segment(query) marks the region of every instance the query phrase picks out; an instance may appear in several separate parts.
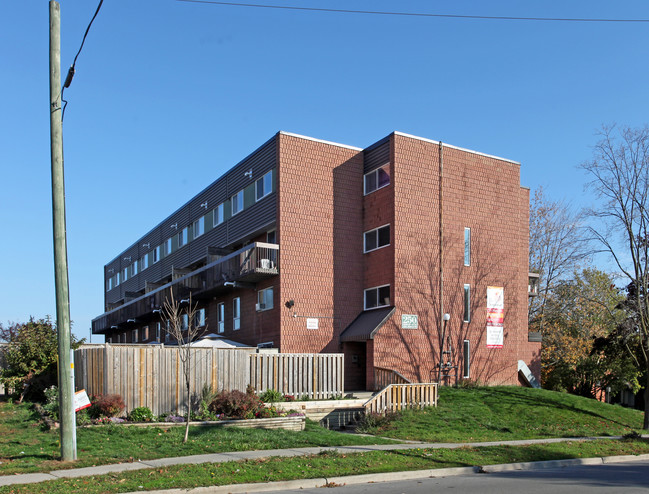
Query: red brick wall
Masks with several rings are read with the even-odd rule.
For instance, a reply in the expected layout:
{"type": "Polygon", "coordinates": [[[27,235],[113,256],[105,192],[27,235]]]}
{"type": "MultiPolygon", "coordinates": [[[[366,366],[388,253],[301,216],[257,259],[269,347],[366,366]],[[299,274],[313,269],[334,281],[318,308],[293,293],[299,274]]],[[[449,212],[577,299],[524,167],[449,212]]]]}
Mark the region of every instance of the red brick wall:
{"type": "Polygon", "coordinates": [[[484,382],[517,384],[517,359],[524,359],[530,366],[540,345],[527,342],[527,284],[528,192],[520,187],[520,165],[448,147],[444,147],[443,178],[443,309],[439,305],[439,157],[437,144],[394,134],[393,139],[394,173],[395,298],[397,310],[391,321],[379,331],[374,343],[376,365],[395,369],[411,379],[426,380],[436,374],[441,329],[440,316],[442,311],[451,315],[448,327],[455,353],[454,360],[461,375],[462,340],[467,339],[472,343],[471,377],[484,382]],[[505,292],[504,349],[486,349],[486,286],[502,286],[505,292]],[[471,323],[463,322],[463,287],[465,283],[471,285],[471,323]],[[471,266],[464,267],[464,227],[470,227],[472,233],[471,266]],[[418,314],[419,330],[401,330],[401,314],[418,314]]]}
{"type": "Polygon", "coordinates": [[[276,294],[276,302],[280,307],[282,332],[280,346],[281,352],[340,352],[339,333],[362,311],[362,179],[363,165],[360,151],[317,141],[280,134],[278,150],[278,234],[280,245],[280,269],[279,290],[276,294]],[[306,330],[306,317],[318,318],[319,328],[315,330],[306,330]],[[283,303],[292,299],[296,304],[288,310],[283,303]]]}

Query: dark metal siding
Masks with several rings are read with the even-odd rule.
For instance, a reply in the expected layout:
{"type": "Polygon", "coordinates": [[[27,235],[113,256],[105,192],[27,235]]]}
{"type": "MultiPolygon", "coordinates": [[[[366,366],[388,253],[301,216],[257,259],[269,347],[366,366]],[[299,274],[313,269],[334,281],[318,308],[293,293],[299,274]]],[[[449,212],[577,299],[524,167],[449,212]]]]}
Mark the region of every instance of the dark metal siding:
{"type": "Polygon", "coordinates": [[[364,173],[367,173],[389,162],[390,160],[390,135],[364,151],[364,173]]]}
{"type": "MultiPolygon", "coordinates": [[[[104,275],[104,291],[109,276],[108,269],[121,270],[135,260],[150,252],[165,241],[220,204],[229,200],[231,196],[240,190],[252,184],[270,170],[277,167],[277,134],[255,151],[191,199],[184,205],[165,219],[130,247],[105,266],[104,275]],[[243,174],[252,169],[252,179],[243,174]],[[131,256],[131,262],[125,262],[123,258],[131,256]],[[207,201],[207,209],[200,205],[207,201]],[[177,224],[177,228],[171,228],[171,224],[177,224]]],[[[105,294],[106,303],[116,303],[124,298],[125,291],[139,291],[144,289],[146,281],[157,282],[171,275],[171,267],[183,268],[205,258],[208,246],[225,247],[229,244],[257,231],[262,227],[274,221],[276,217],[276,192],[273,193],[215,228],[206,222],[205,229],[206,233],[193,241],[191,228],[189,234],[189,243],[156,263],[150,262],[149,267],[105,294]]]]}

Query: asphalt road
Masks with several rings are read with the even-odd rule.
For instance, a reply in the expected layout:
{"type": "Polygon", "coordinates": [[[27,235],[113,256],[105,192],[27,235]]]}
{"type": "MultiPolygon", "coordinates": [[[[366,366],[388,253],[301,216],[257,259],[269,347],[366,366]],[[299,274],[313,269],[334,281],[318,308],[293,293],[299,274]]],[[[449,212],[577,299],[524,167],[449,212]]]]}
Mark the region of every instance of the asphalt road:
{"type": "MultiPolygon", "coordinates": [[[[427,494],[440,492],[493,494],[510,493],[541,494],[598,494],[624,492],[649,494],[649,460],[598,465],[590,465],[533,470],[463,475],[441,478],[430,478],[402,481],[368,483],[335,487],[326,490],[326,494],[373,494],[380,493],[427,494]]],[[[323,488],[293,490],[284,492],[323,494],[323,488]]]]}

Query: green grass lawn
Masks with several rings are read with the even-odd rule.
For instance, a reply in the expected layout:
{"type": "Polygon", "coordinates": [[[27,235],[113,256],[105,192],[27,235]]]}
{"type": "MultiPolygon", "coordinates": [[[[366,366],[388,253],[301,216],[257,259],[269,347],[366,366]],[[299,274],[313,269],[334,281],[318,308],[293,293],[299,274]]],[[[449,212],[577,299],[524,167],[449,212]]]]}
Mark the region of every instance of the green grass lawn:
{"type": "MultiPolygon", "coordinates": [[[[329,431],[309,421],[303,432],[207,427],[191,427],[189,443],[182,444],[183,427],[145,428],[117,425],[78,429],[78,461],[65,464],[60,461],[59,431],[43,431],[29,406],[0,403],[0,475],[22,473],[169,457],[221,452],[314,446],[334,446],[389,443],[388,437],[433,442],[468,442],[553,437],[622,435],[641,428],[642,412],[561,393],[517,387],[491,387],[469,389],[441,388],[438,407],[420,411],[406,411],[371,431],[385,437],[366,437],[329,431]]],[[[86,479],[68,480],[67,489],[73,485],[86,486],[86,492],[119,492],[138,489],[139,485],[158,485],[150,488],[179,487],[196,476],[194,485],[212,485],[207,481],[214,472],[218,472],[218,482],[242,482],[324,475],[309,473],[327,469],[316,462],[325,461],[335,474],[389,471],[403,469],[436,468],[430,465],[448,466],[537,460],[558,457],[597,456],[609,454],[632,454],[649,452],[649,445],[643,441],[607,441],[569,445],[543,445],[514,448],[466,449],[459,451],[420,451],[331,456],[319,455],[306,467],[302,458],[245,462],[258,470],[250,480],[239,475],[241,468],[232,466],[232,475],[221,475],[228,467],[214,465],[170,467],[166,469],[101,477],[101,486],[105,491],[92,491],[87,487],[97,483],[86,479]],[[113,478],[122,483],[109,490],[113,478]]],[[[53,486],[51,492],[73,492],[53,486]]],[[[40,492],[28,489],[20,492],[40,492]]]]}
{"type": "Polygon", "coordinates": [[[43,431],[38,422],[38,418],[28,404],[18,405],[0,402],[0,475],[19,473],[41,472],[64,468],[77,468],[95,465],[161,458],[223,452],[318,446],[334,446],[393,443],[393,440],[347,434],[328,430],[308,420],[304,431],[269,430],[190,426],[189,442],[182,444],[185,427],[132,427],[121,425],[111,425],[77,429],[77,461],[66,463],[60,461],[59,430],[43,431]]]}
{"type": "Polygon", "coordinates": [[[0,494],[72,494],[76,493],[93,494],[114,493],[161,489],[186,488],[260,482],[268,482],[309,478],[330,478],[340,476],[482,465],[628,454],[649,454],[649,442],[638,440],[600,440],[589,442],[572,441],[567,443],[543,444],[523,447],[503,446],[451,449],[417,449],[402,451],[376,452],[345,454],[336,451],[303,457],[262,459],[216,464],[184,465],[75,479],[64,479],[34,484],[0,487],[0,494]]]}
{"type": "Polygon", "coordinates": [[[438,407],[420,411],[406,411],[398,415],[393,421],[368,428],[368,432],[386,437],[433,442],[466,442],[541,438],[622,435],[641,429],[643,414],[639,411],[599,402],[595,400],[557,392],[528,388],[503,386],[499,387],[460,388],[440,387],[438,407]]]}

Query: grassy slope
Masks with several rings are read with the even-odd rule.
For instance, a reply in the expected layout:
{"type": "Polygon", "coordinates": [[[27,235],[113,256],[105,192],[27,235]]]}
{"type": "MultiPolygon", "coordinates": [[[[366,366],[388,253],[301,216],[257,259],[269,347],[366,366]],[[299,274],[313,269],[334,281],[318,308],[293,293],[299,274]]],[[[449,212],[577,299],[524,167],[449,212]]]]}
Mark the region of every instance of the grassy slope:
{"type": "Polygon", "coordinates": [[[387,437],[435,442],[460,442],[506,440],[536,438],[622,435],[642,427],[642,412],[563,393],[520,387],[489,387],[466,389],[441,387],[438,407],[424,412],[407,411],[385,427],[373,428],[371,432],[387,437]]]}

